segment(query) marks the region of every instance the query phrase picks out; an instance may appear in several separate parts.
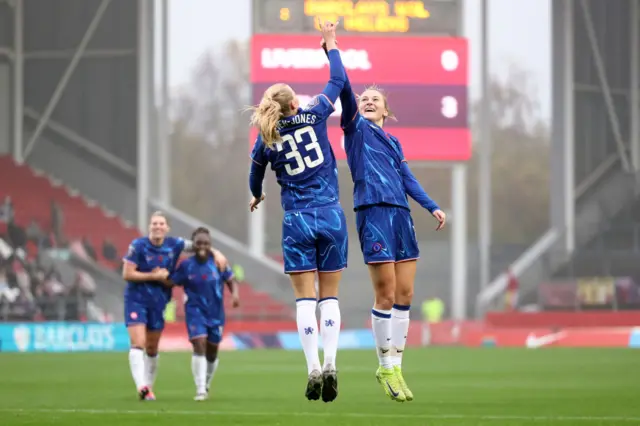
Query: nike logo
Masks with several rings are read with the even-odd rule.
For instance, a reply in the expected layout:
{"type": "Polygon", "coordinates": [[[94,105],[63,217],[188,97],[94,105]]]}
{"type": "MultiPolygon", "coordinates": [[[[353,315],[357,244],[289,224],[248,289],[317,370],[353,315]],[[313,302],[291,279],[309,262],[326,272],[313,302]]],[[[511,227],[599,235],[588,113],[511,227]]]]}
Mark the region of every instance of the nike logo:
{"type": "Polygon", "coordinates": [[[385,382],[390,392],[393,396],[393,397],[397,397],[399,394],[399,392],[394,392],[392,388],[388,382],[387,380],[386,382],[385,382]]]}
{"type": "Polygon", "coordinates": [[[392,339],[388,338],[385,340],[389,341],[392,339]]]}
{"type": "Polygon", "coordinates": [[[524,345],[528,348],[539,348],[551,344],[560,340],[565,337],[566,333],[563,331],[555,333],[549,334],[538,337],[536,337],[534,333],[530,333],[527,338],[524,345]]]}
{"type": "Polygon", "coordinates": [[[389,352],[389,349],[380,349],[380,350],[382,354],[387,354],[385,353],[389,352]]]}
{"type": "Polygon", "coordinates": [[[398,353],[402,353],[403,351],[404,350],[400,350],[396,349],[397,354],[398,353]]]}

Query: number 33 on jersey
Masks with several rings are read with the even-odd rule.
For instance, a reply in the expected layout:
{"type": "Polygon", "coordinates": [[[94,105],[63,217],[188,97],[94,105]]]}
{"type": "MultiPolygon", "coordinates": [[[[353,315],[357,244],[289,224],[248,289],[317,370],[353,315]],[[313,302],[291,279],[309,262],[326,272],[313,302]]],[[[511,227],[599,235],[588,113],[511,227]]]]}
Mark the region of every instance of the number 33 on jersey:
{"type": "Polygon", "coordinates": [[[271,149],[264,145],[259,135],[256,141],[251,156],[252,160],[265,168],[269,162],[281,188],[282,208],[290,210],[324,206],[337,203],[339,199],[336,161],[327,134],[327,119],[334,110],[334,105],[323,95],[318,95],[304,108],[300,108],[295,115],[281,119],[277,125],[282,140],[271,149]]]}

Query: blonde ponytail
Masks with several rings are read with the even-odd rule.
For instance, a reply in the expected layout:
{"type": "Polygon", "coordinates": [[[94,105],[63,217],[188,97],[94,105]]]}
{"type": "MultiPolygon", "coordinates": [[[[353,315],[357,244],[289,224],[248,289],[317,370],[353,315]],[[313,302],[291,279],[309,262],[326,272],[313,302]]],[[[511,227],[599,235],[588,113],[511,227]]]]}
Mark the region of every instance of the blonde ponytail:
{"type": "Polygon", "coordinates": [[[251,119],[251,124],[258,128],[264,144],[270,148],[273,148],[274,144],[281,138],[277,128],[278,121],[283,117],[280,104],[275,100],[272,97],[264,96],[259,105],[255,109],[254,113],[251,119]]]}
{"type": "Polygon", "coordinates": [[[278,128],[278,122],[287,115],[291,113],[291,104],[294,99],[294,92],[288,85],[280,83],[271,86],[265,92],[262,99],[259,104],[251,109],[254,111],[250,121],[251,125],[257,127],[264,143],[267,147],[272,148],[281,138],[278,128]]]}

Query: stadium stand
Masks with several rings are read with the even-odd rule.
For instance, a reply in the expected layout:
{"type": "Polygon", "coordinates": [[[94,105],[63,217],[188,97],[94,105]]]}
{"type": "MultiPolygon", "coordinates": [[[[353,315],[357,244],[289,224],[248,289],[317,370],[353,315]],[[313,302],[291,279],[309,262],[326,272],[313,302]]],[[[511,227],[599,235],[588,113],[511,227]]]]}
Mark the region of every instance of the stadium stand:
{"type": "MultiPolygon", "coordinates": [[[[0,190],[0,200],[4,200],[2,206],[3,216],[10,220],[0,221],[0,235],[6,235],[14,247],[25,250],[25,262],[36,262],[39,257],[39,249],[65,247],[85,263],[94,261],[103,268],[113,271],[121,267],[120,255],[112,256],[121,252],[132,240],[140,235],[138,231],[115,215],[105,211],[96,204],[89,201],[67,187],[26,166],[20,166],[7,156],[0,157],[0,181],[9,183],[0,190]],[[31,231],[39,230],[39,236],[28,237],[31,231]]],[[[244,281],[240,286],[242,305],[239,309],[229,309],[229,318],[239,320],[292,319],[292,311],[290,307],[272,298],[269,294],[256,291],[244,281]]],[[[102,306],[115,316],[120,309],[115,306],[121,303],[123,283],[113,284],[117,277],[113,275],[102,284],[110,286],[108,298],[99,297],[102,306]],[[118,292],[120,300],[113,300],[118,292]]],[[[176,317],[179,321],[183,318],[182,304],[178,302],[176,317]]],[[[178,289],[175,294],[176,300],[182,300],[182,293],[178,289]]],[[[87,273],[77,272],[79,283],[87,273]]],[[[38,316],[29,314],[30,319],[38,316]]],[[[83,315],[75,319],[85,319],[83,315]]]]}
{"type": "Polygon", "coordinates": [[[529,291],[522,295],[521,305],[537,304],[543,309],[639,309],[640,301],[640,264],[637,259],[640,252],[640,198],[632,201],[610,220],[602,225],[596,234],[553,274],[549,280],[542,282],[537,289],[529,291]],[[592,288],[593,295],[589,296],[581,295],[578,289],[581,285],[592,288]]]}

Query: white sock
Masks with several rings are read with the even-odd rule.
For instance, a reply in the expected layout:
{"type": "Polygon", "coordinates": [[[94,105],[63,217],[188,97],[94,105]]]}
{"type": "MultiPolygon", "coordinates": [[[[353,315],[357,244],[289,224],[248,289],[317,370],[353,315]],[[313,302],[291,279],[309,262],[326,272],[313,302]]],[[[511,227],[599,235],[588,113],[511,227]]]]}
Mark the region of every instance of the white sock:
{"type": "Polygon", "coordinates": [[[298,331],[306,360],[309,374],[314,370],[320,371],[321,368],[318,351],[318,332],[316,312],[316,307],[317,303],[315,299],[311,299],[303,298],[296,301],[297,314],[296,319],[298,331]]]}
{"type": "Polygon", "coordinates": [[[210,388],[212,380],[218,367],[219,362],[219,358],[216,358],[214,362],[207,362],[206,384],[207,388],[210,388]]]}
{"type": "Polygon", "coordinates": [[[144,354],[143,350],[139,348],[131,348],[129,352],[129,358],[130,370],[135,384],[138,391],[146,385],[145,375],[145,371],[144,354]]]}
{"type": "Polygon", "coordinates": [[[157,356],[152,357],[147,355],[145,358],[145,369],[146,385],[153,388],[157,374],[158,365],[159,359],[159,354],[155,355],[157,356]]]}
{"type": "Polygon", "coordinates": [[[387,368],[392,368],[393,366],[390,355],[391,342],[390,344],[391,336],[391,310],[383,310],[373,308],[371,316],[373,333],[376,344],[380,366],[387,368]]]}
{"type": "Polygon", "coordinates": [[[410,305],[394,305],[392,310],[391,323],[391,342],[392,352],[391,356],[393,365],[396,366],[401,367],[402,363],[402,358],[406,343],[410,320],[409,318],[410,310],[410,305]]]}
{"type": "Polygon", "coordinates": [[[199,394],[206,392],[207,370],[207,361],[205,355],[199,355],[193,354],[191,364],[194,381],[196,388],[196,392],[199,394]]]}
{"type": "Polygon", "coordinates": [[[318,304],[320,311],[320,327],[323,346],[324,358],[324,363],[323,368],[327,368],[327,366],[336,366],[336,357],[340,332],[341,326],[341,316],[338,299],[333,297],[321,299],[318,304]]]}

